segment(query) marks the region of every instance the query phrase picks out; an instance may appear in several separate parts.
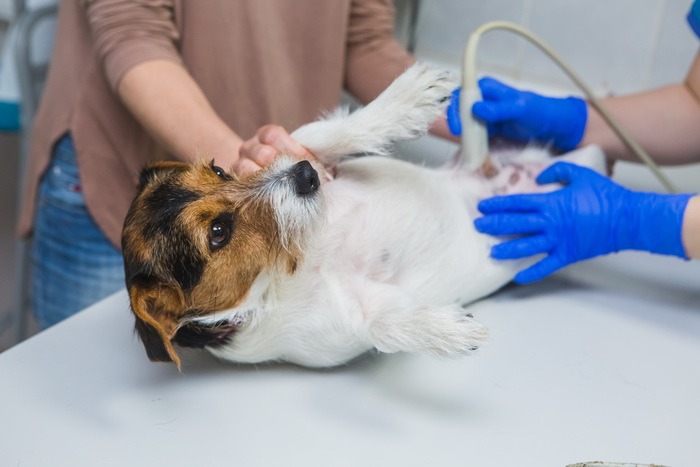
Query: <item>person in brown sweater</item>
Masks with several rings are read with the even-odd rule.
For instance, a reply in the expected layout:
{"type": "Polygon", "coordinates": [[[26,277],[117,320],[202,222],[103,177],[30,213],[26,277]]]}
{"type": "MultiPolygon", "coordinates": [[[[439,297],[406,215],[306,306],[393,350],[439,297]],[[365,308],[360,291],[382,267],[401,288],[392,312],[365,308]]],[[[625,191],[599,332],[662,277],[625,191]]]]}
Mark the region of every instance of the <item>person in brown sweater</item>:
{"type": "MultiPolygon", "coordinates": [[[[394,38],[394,12],[391,0],[206,0],[61,0],[54,49],[44,95],[33,126],[28,173],[19,228],[22,235],[34,237],[32,256],[34,313],[44,329],[124,286],[123,269],[119,247],[122,224],[136,189],[140,170],[148,163],[170,158],[180,160],[214,159],[215,164],[242,174],[267,164],[281,149],[304,155],[305,149],[289,137],[289,132],[338,105],[344,89],[363,104],[372,100],[415,60],[394,38]]],[[[445,121],[439,120],[432,131],[440,136],[449,136],[445,121]]]]}

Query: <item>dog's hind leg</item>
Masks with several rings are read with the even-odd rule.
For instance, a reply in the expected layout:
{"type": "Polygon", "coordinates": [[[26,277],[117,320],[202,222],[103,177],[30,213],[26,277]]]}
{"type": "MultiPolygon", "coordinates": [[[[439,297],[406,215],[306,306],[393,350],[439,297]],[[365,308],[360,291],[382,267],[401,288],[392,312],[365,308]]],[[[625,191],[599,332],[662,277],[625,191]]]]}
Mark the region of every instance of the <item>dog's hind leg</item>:
{"type": "Polygon", "coordinates": [[[418,307],[414,309],[406,310],[397,309],[383,312],[377,315],[370,324],[370,339],[375,348],[381,352],[392,353],[401,351],[426,353],[431,355],[443,357],[454,357],[474,352],[486,338],[488,333],[485,327],[476,321],[458,305],[449,305],[440,307],[418,307]]]}
{"type": "Polygon", "coordinates": [[[341,108],[325,118],[301,127],[292,133],[292,137],[311,150],[324,165],[334,165],[342,157],[357,154],[373,154],[386,155],[395,141],[410,139],[426,133],[430,125],[443,111],[456,84],[448,71],[435,69],[423,63],[416,63],[395,80],[389,87],[372,102],[352,113],[346,108],[341,108]]]}

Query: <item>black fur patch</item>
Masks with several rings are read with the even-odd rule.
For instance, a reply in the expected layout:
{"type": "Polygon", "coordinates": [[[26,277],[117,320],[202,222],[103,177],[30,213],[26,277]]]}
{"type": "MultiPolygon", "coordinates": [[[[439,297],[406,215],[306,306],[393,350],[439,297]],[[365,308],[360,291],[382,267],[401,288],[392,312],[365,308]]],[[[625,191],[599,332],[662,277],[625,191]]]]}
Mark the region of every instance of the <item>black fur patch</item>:
{"type": "Polygon", "coordinates": [[[198,348],[210,347],[215,348],[229,343],[238,327],[227,321],[221,321],[214,324],[208,325],[190,322],[178,329],[173,341],[181,347],[198,348]]]}
{"type": "Polygon", "coordinates": [[[174,225],[177,218],[187,205],[199,199],[199,195],[196,192],[180,186],[178,180],[165,180],[143,199],[144,206],[148,212],[152,214],[147,223],[144,229],[145,238],[152,238],[158,234],[169,235],[171,229],[174,225]]]}
{"type": "Polygon", "coordinates": [[[127,288],[131,288],[133,286],[138,286],[145,288],[152,286],[155,282],[155,278],[147,272],[149,267],[144,263],[131,260],[124,260],[125,274],[125,280],[127,288]]]}
{"type": "Polygon", "coordinates": [[[184,292],[189,292],[198,284],[204,272],[206,262],[202,255],[195,248],[191,243],[191,239],[187,232],[177,226],[172,226],[168,251],[162,251],[161,254],[166,270],[170,271],[174,280],[180,285],[184,292]]]}
{"type": "Polygon", "coordinates": [[[157,331],[152,326],[137,318],[135,322],[135,329],[144,345],[148,357],[151,361],[158,362],[171,362],[173,361],[157,331]]]}
{"type": "Polygon", "coordinates": [[[155,167],[147,167],[142,170],[139,177],[139,189],[141,190],[148,184],[152,181],[159,172],[159,169],[155,167]]]}
{"type": "Polygon", "coordinates": [[[192,243],[188,230],[178,219],[183,210],[190,204],[200,198],[199,194],[180,185],[177,176],[164,181],[154,188],[143,200],[144,209],[151,215],[145,219],[143,230],[144,236],[157,252],[157,256],[161,259],[164,268],[172,274],[172,279],[176,281],[185,292],[191,291],[199,282],[204,271],[205,260],[192,243]]]}
{"type": "Polygon", "coordinates": [[[142,190],[149,184],[159,176],[164,177],[177,172],[181,172],[185,170],[187,166],[181,163],[159,163],[161,164],[156,164],[143,168],[139,176],[139,190],[142,190]]]}

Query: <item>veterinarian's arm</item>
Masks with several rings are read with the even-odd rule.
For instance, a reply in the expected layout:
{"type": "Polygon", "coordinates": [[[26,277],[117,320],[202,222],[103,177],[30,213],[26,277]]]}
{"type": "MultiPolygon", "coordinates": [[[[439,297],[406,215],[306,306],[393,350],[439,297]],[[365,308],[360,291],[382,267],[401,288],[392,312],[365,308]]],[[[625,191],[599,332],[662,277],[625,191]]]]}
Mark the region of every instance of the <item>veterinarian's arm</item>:
{"type": "Polygon", "coordinates": [[[225,124],[215,112],[198,86],[184,68],[178,64],[167,60],[156,60],[142,63],[130,69],[121,80],[118,91],[124,103],[151,134],[170,152],[185,159],[204,155],[215,160],[215,164],[240,174],[254,171],[268,164],[281,152],[308,159],[313,158],[310,152],[293,139],[285,129],[276,125],[262,126],[249,140],[244,141],[225,124]]]}
{"type": "Polygon", "coordinates": [[[689,202],[684,215],[682,236],[687,255],[689,258],[700,259],[700,196],[696,196],[689,201],[689,202]]]}
{"type": "MultiPolygon", "coordinates": [[[[395,12],[393,2],[389,0],[356,0],[352,2],[350,21],[348,30],[345,87],[361,104],[366,104],[373,100],[401,74],[415,62],[415,58],[399,43],[394,34],[395,12]],[[373,70],[369,74],[366,70],[373,70]]],[[[460,140],[450,133],[445,119],[441,117],[434,122],[430,129],[431,134],[458,142],[460,140]]]]}
{"type": "Polygon", "coordinates": [[[429,131],[432,135],[436,136],[459,143],[462,139],[460,137],[453,135],[448,126],[447,121],[445,117],[441,116],[432,125],[429,131]]]}
{"type": "MultiPolygon", "coordinates": [[[[581,145],[598,144],[610,158],[638,161],[592,106],[577,97],[561,98],[550,97],[510,87],[492,78],[484,78],[479,83],[484,100],[473,105],[473,114],[487,123],[490,135],[521,141],[533,140],[552,143],[556,148],[567,151],[581,145]]],[[[601,100],[607,109],[650,154],[655,160],[664,165],[700,162],[700,97],[700,58],[696,58],[685,82],[641,93],[601,100]]],[[[459,128],[458,99],[453,98],[448,113],[454,128],[459,128]]]]}
{"type": "Polygon", "coordinates": [[[96,52],[100,57],[105,75],[111,87],[135,117],[164,148],[177,157],[184,160],[200,157],[212,157],[222,167],[229,168],[238,161],[238,150],[243,142],[216,114],[199,87],[183,66],[176,44],[179,39],[179,32],[174,19],[174,2],[165,0],[157,3],[138,0],[93,0],[84,3],[86,18],[90,25],[96,52]]]}
{"type": "MultiPolygon", "coordinates": [[[[700,162],[700,78],[700,55],[697,55],[685,82],[637,94],[606,99],[603,102],[610,111],[655,160],[662,164],[681,164],[695,162],[700,162]]],[[[637,161],[637,159],[610,129],[597,112],[589,106],[589,116],[582,144],[595,143],[602,147],[608,156],[620,159],[637,161]]]]}
{"type": "MultiPolygon", "coordinates": [[[[271,148],[260,141],[259,134],[252,137],[256,144],[249,143],[244,151],[240,151],[244,142],[216,113],[199,86],[182,64],[176,44],[180,36],[174,20],[174,5],[172,1],[151,2],[140,0],[93,0],[84,4],[93,37],[95,49],[101,60],[109,84],[128,109],[152,136],[170,153],[184,161],[202,157],[213,158],[216,164],[226,169],[233,169],[240,173],[257,169],[271,160],[271,148]]],[[[276,136],[272,140],[278,143],[283,141],[287,147],[295,145],[284,131],[266,131],[276,136]]]]}
{"type": "Polygon", "coordinates": [[[374,99],[396,79],[404,71],[416,61],[397,40],[394,35],[395,10],[391,0],[353,0],[351,7],[346,46],[346,70],[344,80],[345,87],[361,104],[366,104],[374,99]]]}
{"type": "Polygon", "coordinates": [[[119,96],[126,106],[153,137],[171,153],[182,159],[194,159],[198,157],[214,158],[216,164],[227,170],[236,166],[238,162],[238,156],[243,140],[222,121],[213,109],[199,87],[184,68],[180,64],[167,60],[151,60],[139,64],[129,69],[120,81],[117,90],[119,96]]]}

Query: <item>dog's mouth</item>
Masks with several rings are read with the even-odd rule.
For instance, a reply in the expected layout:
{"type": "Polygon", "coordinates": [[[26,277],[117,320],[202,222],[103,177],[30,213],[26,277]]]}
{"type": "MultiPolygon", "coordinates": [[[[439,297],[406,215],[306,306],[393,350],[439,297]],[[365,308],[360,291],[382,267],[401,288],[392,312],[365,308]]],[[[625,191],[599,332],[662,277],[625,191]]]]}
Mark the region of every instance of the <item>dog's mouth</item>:
{"type": "Polygon", "coordinates": [[[240,327],[242,323],[238,321],[221,320],[214,323],[206,323],[194,321],[189,321],[179,328],[172,341],[181,347],[192,348],[203,348],[207,347],[216,348],[230,343],[233,336],[240,327]]]}

